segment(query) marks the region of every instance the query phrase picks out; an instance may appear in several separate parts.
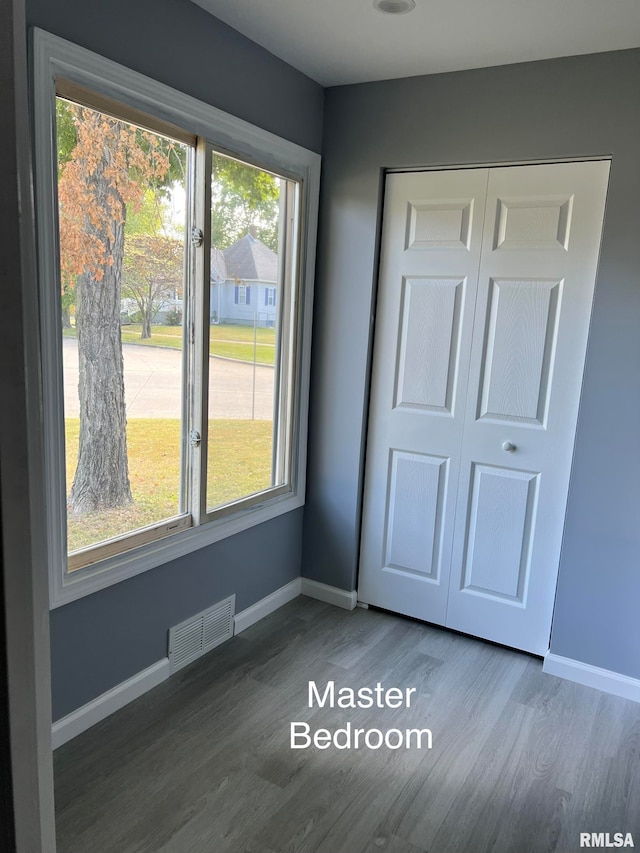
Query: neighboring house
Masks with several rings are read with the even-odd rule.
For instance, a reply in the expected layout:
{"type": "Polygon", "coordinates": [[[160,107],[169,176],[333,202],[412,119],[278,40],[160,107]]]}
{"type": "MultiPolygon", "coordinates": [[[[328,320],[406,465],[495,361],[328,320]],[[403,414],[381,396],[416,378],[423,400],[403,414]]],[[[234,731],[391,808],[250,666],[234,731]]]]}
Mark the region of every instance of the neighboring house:
{"type": "Polygon", "coordinates": [[[275,327],[276,315],[278,264],[277,254],[249,233],[224,250],[211,249],[211,288],[210,317],[212,323],[254,325],[265,327],[275,327]]]}
{"type": "MultiPolygon", "coordinates": [[[[278,267],[277,254],[249,233],[224,250],[211,248],[211,268],[210,319],[212,323],[250,325],[274,328],[276,323],[276,298],[278,267]]],[[[169,311],[182,311],[182,300],[176,297],[158,303],[158,309],[152,320],[153,324],[166,324],[169,311]]],[[[140,308],[133,298],[122,298],[122,324],[130,323],[140,308]]]]}
{"type": "MultiPolygon", "coordinates": [[[[157,325],[167,325],[170,312],[178,312],[182,315],[183,307],[182,299],[176,297],[160,301],[160,299],[157,304],[157,309],[152,319],[152,324],[157,325]]],[[[138,316],[140,311],[139,307],[135,299],[129,298],[123,298],[121,301],[121,325],[128,325],[139,320],[138,316]]]]}

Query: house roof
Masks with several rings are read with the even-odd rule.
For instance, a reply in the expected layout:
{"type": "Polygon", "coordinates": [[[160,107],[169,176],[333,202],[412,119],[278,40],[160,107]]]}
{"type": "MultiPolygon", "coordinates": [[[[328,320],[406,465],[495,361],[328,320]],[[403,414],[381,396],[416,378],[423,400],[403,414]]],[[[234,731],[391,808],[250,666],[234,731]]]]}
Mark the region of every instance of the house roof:
{"type": "Polygon", "coordinates": [[[277,283],[277,254],[256,238],[251,235],[247,234],[235,243],[222,251],[226,267],[226,279],[234,278],[240,280],[254,280],[277,283]]]}
{"type": "Polygon", "coordinates": [[[228,277],[225,257],[223,251],[212,247],[211,252],[211,264],[210,277],[212,283],[220,283],[225,281],[228,277]]]}

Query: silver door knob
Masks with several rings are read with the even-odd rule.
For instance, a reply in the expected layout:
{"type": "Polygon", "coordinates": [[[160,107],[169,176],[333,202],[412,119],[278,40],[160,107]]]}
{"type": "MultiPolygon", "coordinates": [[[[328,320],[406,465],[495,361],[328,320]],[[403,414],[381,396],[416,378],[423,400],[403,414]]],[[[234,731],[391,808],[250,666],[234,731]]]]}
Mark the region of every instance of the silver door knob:
{"type": "Polygon", "coordinates": [[[513,452],[517,449],[516,445],[509,441],[505,441],[502,445],[502,449],[506,452],[513,452]]]}

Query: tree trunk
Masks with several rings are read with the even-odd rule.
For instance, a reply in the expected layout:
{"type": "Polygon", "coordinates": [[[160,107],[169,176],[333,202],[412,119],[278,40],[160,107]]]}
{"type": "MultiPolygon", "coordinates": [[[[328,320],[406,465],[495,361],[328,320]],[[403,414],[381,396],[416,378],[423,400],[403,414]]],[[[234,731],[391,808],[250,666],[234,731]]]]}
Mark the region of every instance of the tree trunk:
{"type": "Polygon", "coordinates": [[[144,311],[142,313],[142,324],[141,339],[147,339],[151,338],[151,326],[153,303],[149,304],[151,305],[146,306],[144,311]]]}
{"type": "MultiPolygon", "coordinates": [[[[76,299],[76,318],[79,360],[80,427],[78,461],[68,505],[71,512],[80,514],[129,505],[133,500],[129,481],[126,434],[126,415],[120,321],[122,264],[124,252],[124,225],[125,207],[122,203],[122,222],[113,221],[100,232],[94,231],[108,249],[113,263],[104,265],[101,280],[86,272],[78,280],[76,299]]],[[[103,165],[92,178],[99,184],[105,198],[118,192],[102,177],[103,165]]]]}

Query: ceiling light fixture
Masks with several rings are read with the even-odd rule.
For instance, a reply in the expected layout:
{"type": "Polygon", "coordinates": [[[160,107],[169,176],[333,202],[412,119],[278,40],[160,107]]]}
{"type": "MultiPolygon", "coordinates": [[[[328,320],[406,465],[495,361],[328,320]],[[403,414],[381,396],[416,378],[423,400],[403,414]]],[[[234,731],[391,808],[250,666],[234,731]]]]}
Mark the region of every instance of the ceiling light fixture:
{"type": "Polygon", "coordinates": [[[416,5],[415,0],[374,0],[373,4],[374,8],[381,12],[388,14],[405,14],[415,9],[416,5]]]}

